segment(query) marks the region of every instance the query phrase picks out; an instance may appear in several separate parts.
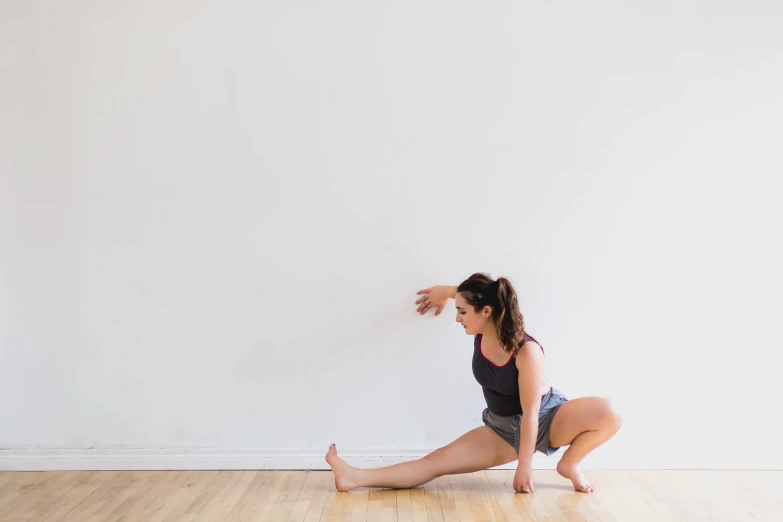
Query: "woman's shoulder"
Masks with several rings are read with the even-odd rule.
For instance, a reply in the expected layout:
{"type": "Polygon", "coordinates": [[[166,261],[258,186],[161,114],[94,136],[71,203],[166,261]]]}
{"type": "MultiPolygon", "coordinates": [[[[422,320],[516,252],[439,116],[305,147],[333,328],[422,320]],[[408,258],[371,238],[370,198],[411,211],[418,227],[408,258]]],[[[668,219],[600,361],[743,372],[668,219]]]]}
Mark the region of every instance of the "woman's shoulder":
{"type": "Polygon", "coordinates": [[[524,339],[520,348],[520,351],[525,348],[529,346],[534,346],[540,349],[543,354],[544,350],[542,345],[532,336],[526,333],[525,334],[524,339]]]}

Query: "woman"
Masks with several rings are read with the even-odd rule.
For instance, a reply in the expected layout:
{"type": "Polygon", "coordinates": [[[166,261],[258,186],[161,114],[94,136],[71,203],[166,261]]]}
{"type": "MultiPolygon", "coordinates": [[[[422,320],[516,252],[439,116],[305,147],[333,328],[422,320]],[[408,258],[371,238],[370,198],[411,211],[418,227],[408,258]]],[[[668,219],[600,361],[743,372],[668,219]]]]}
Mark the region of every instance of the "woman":
{"type": "Polygon", "coordinates": [[[338,457],[335,444],[330,445],[326,458],[335,476],[335,485],[340,492],[359,487],[413,488],[446,474],[469,473],[505,464],[517,460],[518,464],[513,484],[515,492],[534,492],[532,477],[532,458],[535,450],[550,456],[562,446],[569,446],[556,466],[559,474],[572,481],[575,491],[592,492],[595,488],[580,471],[579,464],[586,455],[613,436],[621,426],[620,417],[606,398],[588,397],[569,400],[546,381],[544,366],[544,350],[525,330],[515,291],[507,278],[495,280],[477,272],[458,286],[436,286],[419,291],[420,298],[416,301],[420,315],[436,307],[435,316],[439,315],[450,297],[455,299],[457,313],[456,320],[474,340],[473,373],[483,390],[487,406],[482,415],[484,426],[472,430],[453,442],[417,460],[376,469],[355,469],[338,457]]]}

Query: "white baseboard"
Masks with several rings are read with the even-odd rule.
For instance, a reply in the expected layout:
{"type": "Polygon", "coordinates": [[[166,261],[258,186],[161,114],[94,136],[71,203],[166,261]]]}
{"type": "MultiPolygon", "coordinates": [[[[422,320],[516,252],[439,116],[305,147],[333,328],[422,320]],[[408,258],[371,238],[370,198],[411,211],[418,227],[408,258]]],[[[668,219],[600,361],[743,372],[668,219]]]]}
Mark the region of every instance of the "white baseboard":
{"type": "MultiPolygon", "coordinates": [[[[330,469],[325,460],[325,452],[321,450],[279,450],[195,448],[96,448],[92,449],[0,449],[0,471],[87,470],[250,470],[273,469],[313,470],[330,469]]],[[[421,458],[433,450],[348,450],[340,451],[340,457],[353,466],[367,468],[386,466],[421,458]]],[[[554,469],[560,454],[549,457],[535,455],[534,469],[554,469]]],[[[516,462],[496,468],[498,469],[516,469],[516,462]]]]}
{"type": "MultiPolygon", "coordinates": [[[[106,448],[83,449],[35,448],[18,448],[0,449],[0,471],[85,470],[269,470],[273,469],[314,470],[328,469],[324,450],[279,449],[275,450],[208,448],[134,448],[128,447],[106,448]]],[[[724,454],[685,452],[679,455],[642,453],[588,455],[583,464],[584,469],[698,469],[717,470],[734,469],[757,470],[783,470],[783,455],[762,451],[724,454]]],[[[424,449],[414,450],[389,449],[355,450],[342,448],[339,455],[350,464],[362,468],[381,467],[421,458],[432,451],[424,449]]],[[[533,469],[555,469],[564,449],[549,457],[536,453],[533,460],[533,469]]],[[[517,469],[515,462],[494,469],[517,469]]]]}

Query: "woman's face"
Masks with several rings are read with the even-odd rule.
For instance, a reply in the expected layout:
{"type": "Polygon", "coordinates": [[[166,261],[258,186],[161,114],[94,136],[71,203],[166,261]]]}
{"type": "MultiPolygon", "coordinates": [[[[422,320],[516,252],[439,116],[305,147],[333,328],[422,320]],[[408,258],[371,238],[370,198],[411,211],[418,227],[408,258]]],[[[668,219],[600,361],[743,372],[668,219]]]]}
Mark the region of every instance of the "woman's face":
{"type": "Polygon", "coordinates": [[[473,306],[468,304],[464,299],[460,293],[456,293],[455,304],[457,313],[456,317],[456,321],[462,325],[466,334],[475,335],[482,333],[490,322],[492,308],[486,305],[481,312],[476,312],[473,306]]]}

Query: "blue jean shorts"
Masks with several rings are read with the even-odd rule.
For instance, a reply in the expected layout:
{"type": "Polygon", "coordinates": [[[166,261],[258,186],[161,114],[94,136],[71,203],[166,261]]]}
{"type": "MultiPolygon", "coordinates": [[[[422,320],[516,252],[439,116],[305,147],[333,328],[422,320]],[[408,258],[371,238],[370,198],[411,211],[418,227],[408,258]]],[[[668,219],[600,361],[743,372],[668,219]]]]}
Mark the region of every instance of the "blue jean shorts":
{"type": "MultiPolygon", "coordinates": [[[[539,413],[538,431],[535,450],[547,455],[553,455],[560,447],[554,448],[549,445],[549,437],[552,420],[560,406],[568,400],[564,394],[551,386],[549,391],[542,398],[539,413]]],[[[514,447],[517,453],[519,452],[520,436],[519,432],[522,414],[510,416],[500,416],[490,412],[487,407],[482,413],[482,422],[491,428],[507,442],[514,447]]]]}

